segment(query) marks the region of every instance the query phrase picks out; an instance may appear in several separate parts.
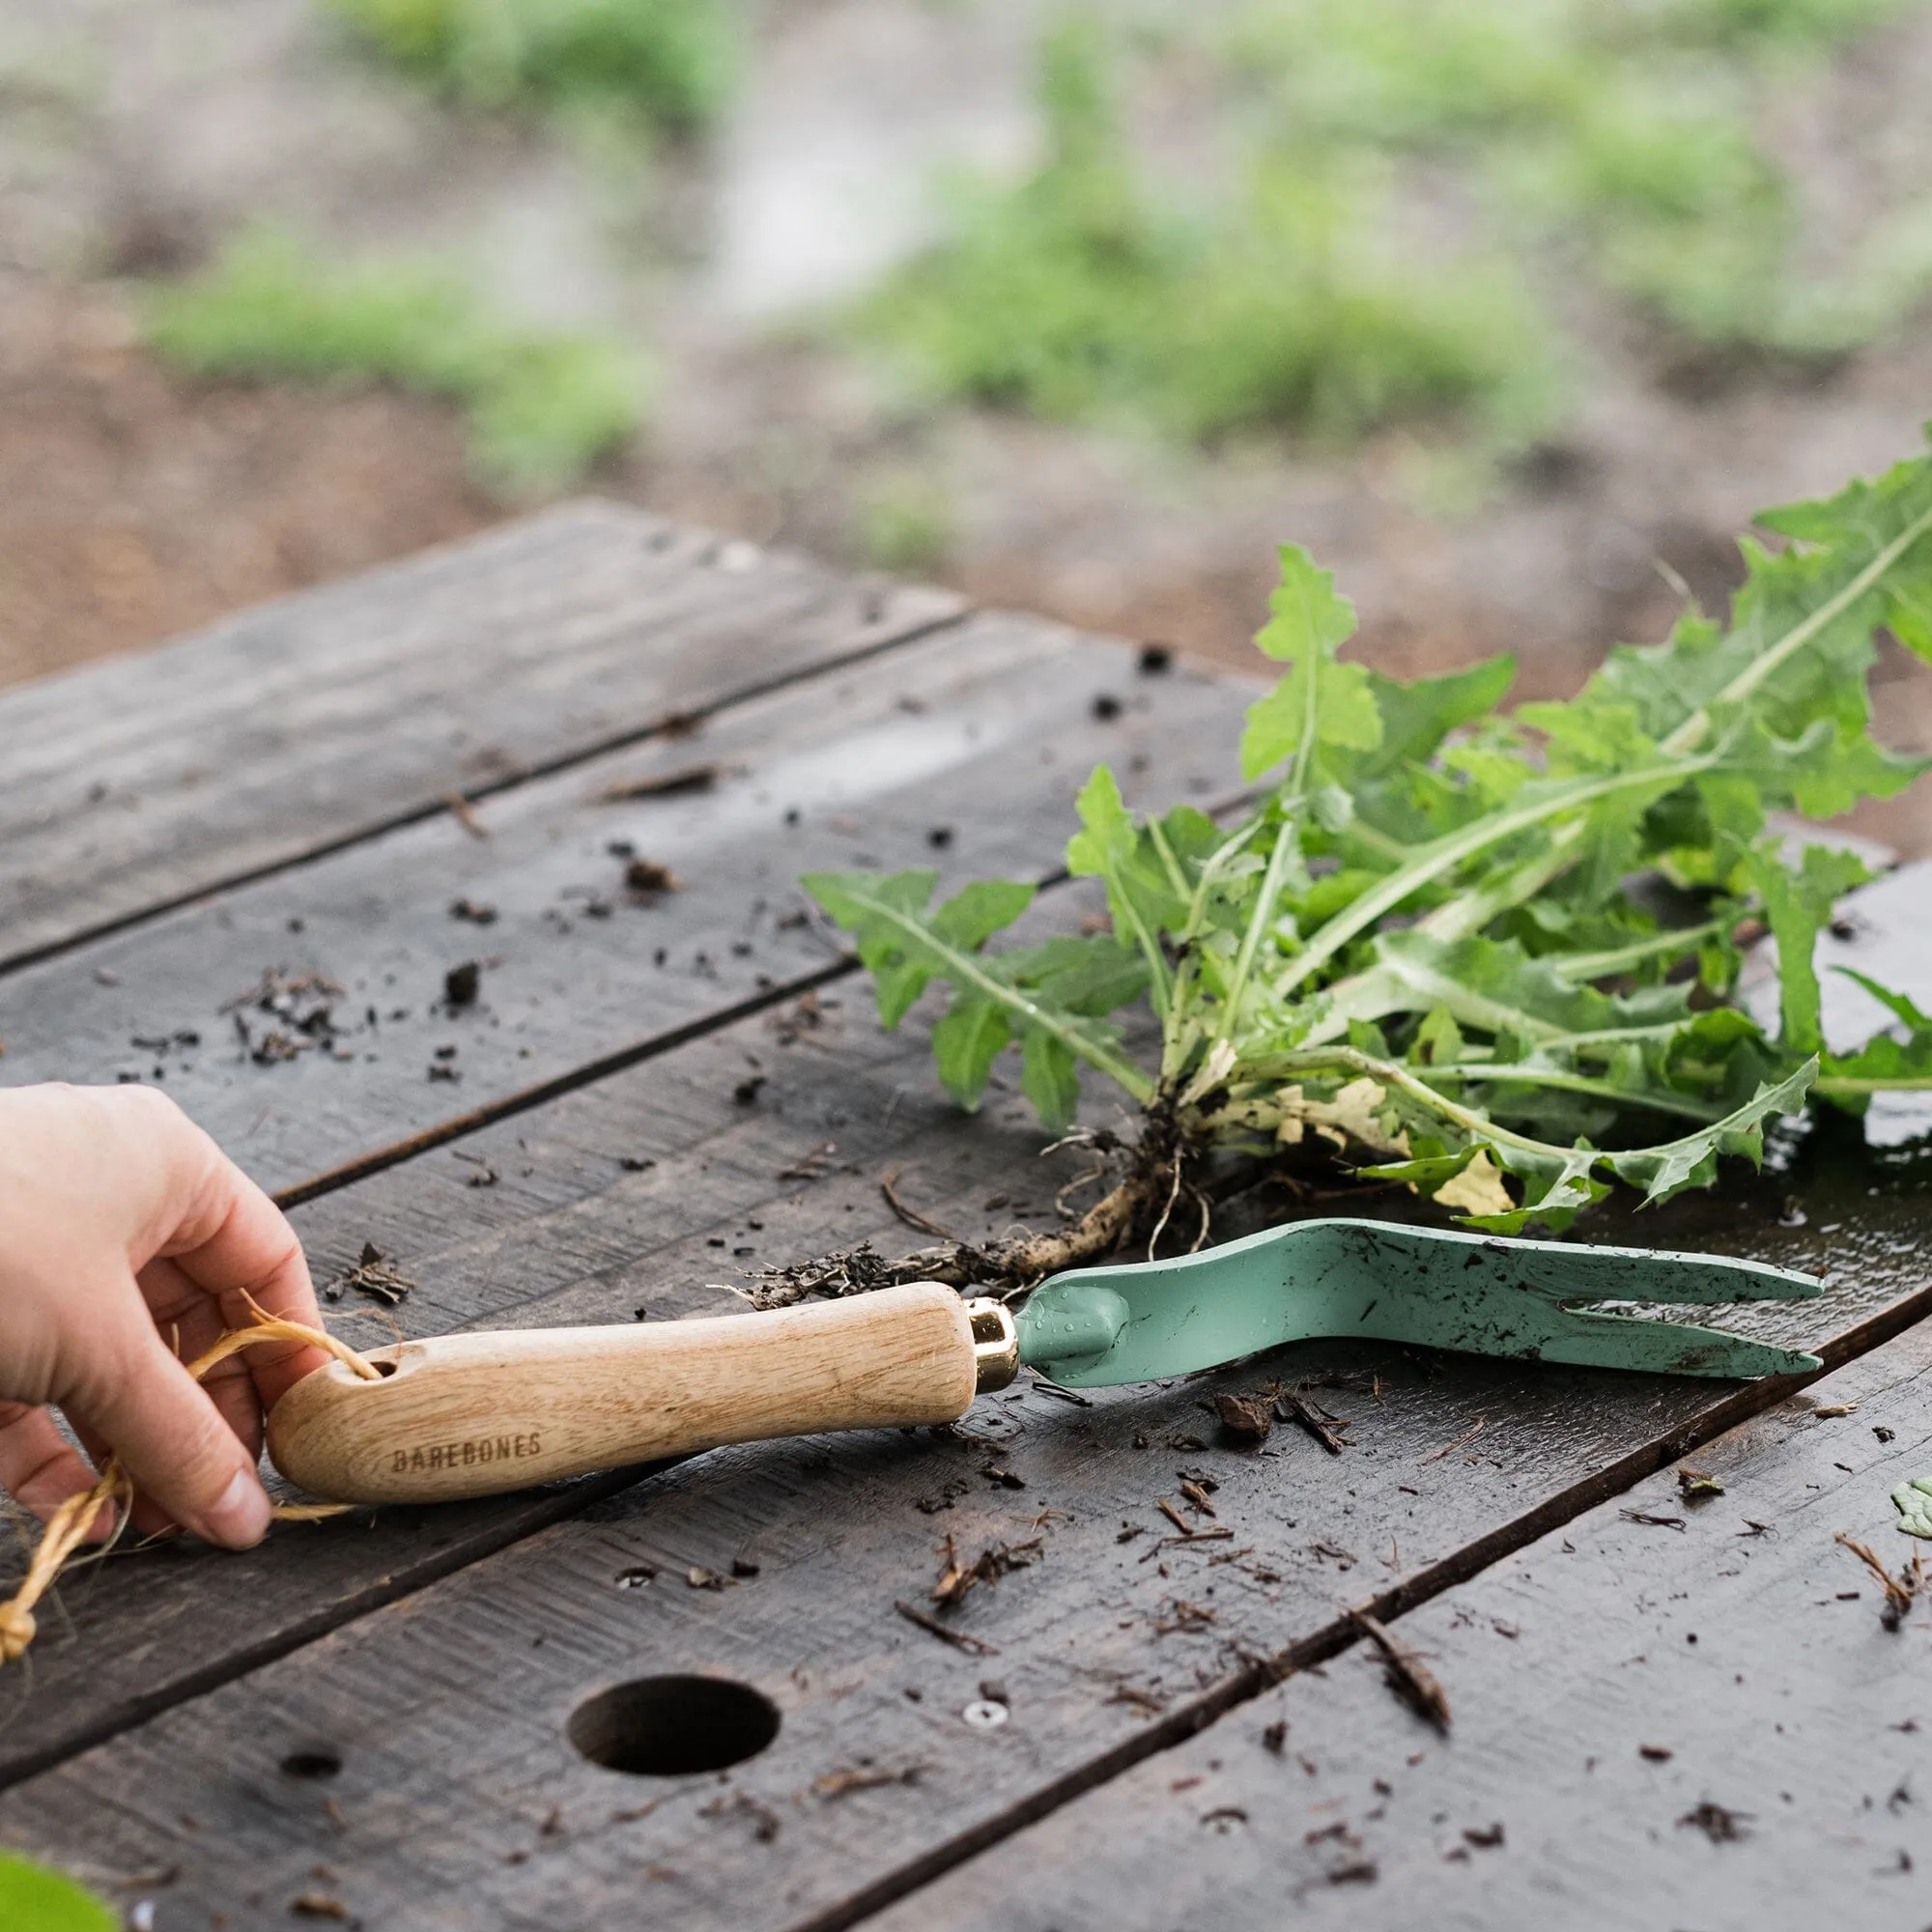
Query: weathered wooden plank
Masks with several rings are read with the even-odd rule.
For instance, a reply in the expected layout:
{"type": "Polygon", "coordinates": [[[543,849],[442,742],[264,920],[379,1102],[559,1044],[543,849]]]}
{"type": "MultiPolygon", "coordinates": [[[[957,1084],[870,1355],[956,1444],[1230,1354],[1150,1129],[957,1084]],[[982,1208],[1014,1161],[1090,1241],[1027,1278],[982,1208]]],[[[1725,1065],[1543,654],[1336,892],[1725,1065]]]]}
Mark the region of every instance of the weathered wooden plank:
{"type": "Polygon", "coordinates": [[[614,753],[521,785],[479,808],[480,838],[444,812],[125,930],[0,979],[0,1081],[158,1079],[270,1188],[303,1193],[625,1061],[823,974],[843,955],[838,942],[807,915],[799,872],[862,861],[1037,878],[1056,869],[1073,818],[1072,794],[1096,759],[1113,758],[1131,795],[1151,803],[1234,787],[1233,751],[1250,686],[1192,670],[1143,677],[1124,648],[1034,619],[990,615],[720,712],[702,732],[614,753]],[[296,1011],[329,1010],[327,1028],[308,1035],[245,997],[271,973],[285,983],[322,975],[339,993],[297,995],[296,1011]],[[715,776],[708,788],[611,804],[611,786],[695,770],[715,776]],[[626,889],[625,848],[674,872],[682,890],[642,895],[626,889]],[[474,1001],[451,1008],[446,975],[466,962],[482,962],[474,1001]],[[451,915],[457,905],[492,915],[488,925],[451,915]]]}
{"type": "Polygon", "coordinates": [[[678,527],[632,509],[585,501],[396,565],[270,604],[178,643],[0,693],[0,965],[37,955],[85,934],[437,809],[449,794],[482,795],[517,778],[645,732],[668,713],[698,713],[732,696],[777,683],[956,615],[960,603],[945,592],[857,583],[806,561],[678,527]]]}
{"type": "Polygon", "coordinates": [[[1925,1605],[1888,1633],[1875,1580],[1833,1536],[1857,1537],[1897,1572],[1923,1547],[1896,1533],[1890,1487],[1932,1470],[1932,1335],[1920,1326],[1705,1446],[1694,1460],[1724,1492],[1687,1503],[1665,1470],[1394,1624],[1394,1634],[1423,1654],[1453,1702],[1453,1731],[1441,1738],[1389,1693],[1378,1656],[1366,1645],[1241,1707],[1185,1746],[1151,1760],[869,1921],[883,1932],[931,1926],[1077,1931],[1124,1923],[1168,1926],[1374,1928],[1514,1928],[1919,1924],[1928,1916],[1918,1812],[1925,1800],[1925,1605]]]}
{"type": "MultiPolygon", "coordinates": [[[[163,1904],[181,1925],[277,1910],[317,1884],[373,1923],[551,1926],[608,1922],[646,1900],[692,1925],[842,1924],[1252,1693],[1271,1665],[1340,1642],[1342,1604],[1369,1599],[1390,1615],[1587,1508],[1773,1393],[1324,1346],[1162,1390],[1115,1392],[1076,1409],[1035,1391],[981,1403],[959,1435],[876,1435],[724,1451],[664,1472],[23,1784],[0,1803],[0,1833],[60,1861],[111,1875],[180,1869],[163,1904]],[[630,1778],[580,1759],[564,1729],[582,1700],[617,1680],[695,1669],[751,1684],[783,1714],[777,1742],[730,1777],[630,1778]],[[1303,1378],[1352,1425],[1342,1457],[1286,1431],[1258,1453],[1221,1446],[1201,1406],[1208,1390],[1303,1378]],[[974,1594],[956,1622],[998,1655],[965,1655],[906,1623],[892,1605],[923,1599],[949,1529],[961,1554],[1039,1538],[1038,1561],[974,1594]],[[1183,1469],[1210,1477],[1217,1537],[1161,1546],[1183,1469]],[[302,1752],[339,1755],[341,1773],[318,1784],[278,1770],[302,1752]],[[684,1581],[693,1566],[723,1574],[741,1556],[759,1573],[719,1592],[684,1581]],[[961,1716],[993,1686],[1010,1718],[980,1731],[961,1716]]],[[[409,1322],[618,1319],[639,1303],[676,1313],[737,1246],[796,1257],[872,1224],[871,1178],[895,1153],[922,1207],[976,1226],[988,1182],[1045,1196],[1007,1095],[980,1124],[952,1122],[923,1076],[848,1011],[786,1050],[750,1022],[477,1137],[504,1180],[470,1197],[448,1154],[382,1176],[353,1191],[364,1211],[328,1241],[394,1240],[425,1281],[409,1322]],[[712,1192],[764,1177],[829,1139],[862,1173],[773,1188],[755,1213],[712,1192]],[[769,1077],[755,1119],[721,1097],[752,1051],[769,1077]],[[673,1151],[677,1120],[730,1122],[673,1151]],[[660,1162],[642,1176],[611,1173],[620,1151],[660,1162]],[[672,1062],[711,1070],[668,1093],[672,1062]]],[[[1932,1295],[1923,1251],[1924,1163],[1872,1170],[1861,1149],[1820,1135],[1767,1185],[1651,1218],[1654,1238],[1839,1268],[1832,1299],[1759,1319],[1767,1332],[1842,1335],[1932,1295]],[[1802,1228],[1779,1210],[1794,1193],[1812,1215],[1802,1228]]],[[[88,1688],[92,1664],[124,1699],[198,1636],[202,1673],[242,1618],[298,1612],[305,1577],[337,1544],[396,1534],[381,1518],[374,1530],[335,1524],[239,1562],[210,1561],[182,1619],[131,1665],[110,1657],[129,1582],[89,1604],[56,1715],[19,1714],[0,1749],[36,1722],[42,1762],[110,1720],[88,1688]]]]}

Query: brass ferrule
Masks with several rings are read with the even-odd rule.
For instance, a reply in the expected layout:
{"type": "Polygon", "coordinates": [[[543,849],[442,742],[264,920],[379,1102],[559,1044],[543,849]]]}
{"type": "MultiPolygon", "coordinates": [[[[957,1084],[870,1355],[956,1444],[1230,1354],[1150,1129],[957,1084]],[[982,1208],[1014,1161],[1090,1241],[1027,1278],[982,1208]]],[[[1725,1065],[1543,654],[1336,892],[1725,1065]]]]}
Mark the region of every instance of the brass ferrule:
{"type": "Polygon", "coordinates": [[[982,1393],[1004,1389],[1015,1379],[1020,1363],[1017,1329],[1009,1310],[999,1300],[984,1297],[969,1299],[965,1305],[971,1328],[978,1392],[982,1393]]]}

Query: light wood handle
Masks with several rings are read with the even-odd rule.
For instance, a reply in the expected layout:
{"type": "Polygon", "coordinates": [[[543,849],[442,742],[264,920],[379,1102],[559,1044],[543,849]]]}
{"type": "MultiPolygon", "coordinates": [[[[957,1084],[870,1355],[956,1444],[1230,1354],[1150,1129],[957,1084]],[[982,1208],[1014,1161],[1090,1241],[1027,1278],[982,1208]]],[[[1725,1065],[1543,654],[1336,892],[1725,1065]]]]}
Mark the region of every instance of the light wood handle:
{"type": "Polygon", "coordinates": [[[642,1324],[468,1333],[412,1341],[370,1354],[384,1376],[369,1382],[337,1361],[305,1377],[275,1405],[267,1422],[270,1456],[283,1475],[317,1496],[346,1502],[425,1502],[508,1492],[545,1481],[733,1442],[825,1431],[946,1422],[964,1414],[976,1392],[975,1342],[966,1302],[941,1283],[918,1283],[779,1311],[642,1324]]]}

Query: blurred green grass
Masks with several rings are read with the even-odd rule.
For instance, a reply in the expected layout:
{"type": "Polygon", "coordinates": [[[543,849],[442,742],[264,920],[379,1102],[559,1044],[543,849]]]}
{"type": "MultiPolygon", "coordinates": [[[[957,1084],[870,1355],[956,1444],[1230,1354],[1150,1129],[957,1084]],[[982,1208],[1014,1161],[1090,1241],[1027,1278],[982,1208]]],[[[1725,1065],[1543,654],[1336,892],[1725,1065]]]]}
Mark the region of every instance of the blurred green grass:
{"type": "Polygon", "coordinates": [[[1191,205],[1155,187],[1122,113],[1122,71],[1151,57],[1133,35],[1076,13],[1047,37],[1040,67],[1046,158],[1020,183],[953,183],[944,239],[857,307],[852,326],[932,392],[1065,419],[1134,414],[1196,440],[1270,425],[1344,440],[1394,420],[1449,413],[1499,452],[1526,444],[1560,419],[1578,355],[1560,313],[1579,280],[1687,347],[1833,355],[1898,327],[1932,288],[1932,200],[1891,211],[1823,267],[1804,267],[1799,193],[1756,131],[1766,97],[1897,10],[1905,0],[1252,0],[1214,19],[1139,37],[1156,60],[1182,51],[1214,71],[1217,119],[1240,157],[1220,194],[1191,205]]]}
{"type": "Polygon", "coordinates": [[[465,108],[512,113],[613,114],[652,130],[691,136],[711,125],[729,98],[737,63],[738,16],[728,0],[323,0],[327,9],[381,57],[465,108]]]}
{"type": "Polygon", "coordinates": [[[310,254],[280,229],[258,225],[235,237],[208,271],[187,282],[147,290],[141,310],[148,343],[164,361],[194,378],[393,384],[461,403],[468,420],[469,467],[479,482],[509,498],[536,498],[572,486],[602,456],[623,443],[639,426],[647,389],[643,370],[632,352],[602,337],[524,329],[492,313],[463,279],[440,265],[386,260],[338,265],[310,254]]]}

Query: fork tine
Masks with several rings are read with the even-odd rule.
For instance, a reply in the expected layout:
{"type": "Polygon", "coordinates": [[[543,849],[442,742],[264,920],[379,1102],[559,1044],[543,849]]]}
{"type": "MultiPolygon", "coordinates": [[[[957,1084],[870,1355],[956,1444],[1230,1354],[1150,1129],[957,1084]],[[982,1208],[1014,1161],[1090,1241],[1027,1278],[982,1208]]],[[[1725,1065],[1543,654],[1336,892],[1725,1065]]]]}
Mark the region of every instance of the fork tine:
{"type": "Polygon", "coordinates": [[[1541,1350],[1543,1359],[1576,1365],[1744,1379],[1766,1376],[1810,1373],[1823,1366],[1818,1356],[1699,1325],[1583,1310],[1565,1310],[1541,1350]]]}
{"type": "Polygon", "coordinates": [[[1593,1282],[1589,1292],[1573,1297],[1577,1300],[1614,1300],[1655,1304],[1716,1305],[1766,1300],[1812,1299],[1823,1293],[1823,1283],[1815,1277],[1756,1263],[1671,1252],[1616,1249],[1604,1251],[1606,1260],[1613,1258],[1619,1280],[1607,1289],[1593,1282]]]}

